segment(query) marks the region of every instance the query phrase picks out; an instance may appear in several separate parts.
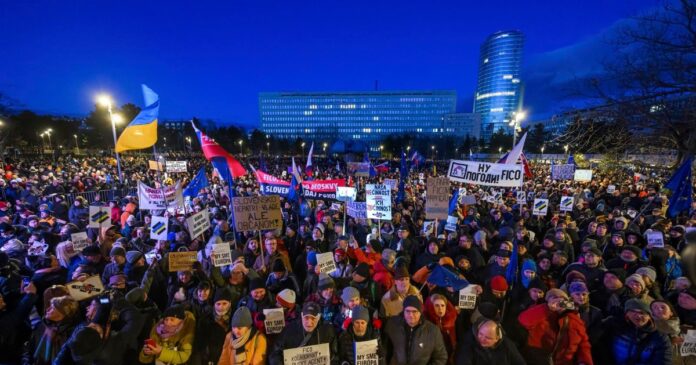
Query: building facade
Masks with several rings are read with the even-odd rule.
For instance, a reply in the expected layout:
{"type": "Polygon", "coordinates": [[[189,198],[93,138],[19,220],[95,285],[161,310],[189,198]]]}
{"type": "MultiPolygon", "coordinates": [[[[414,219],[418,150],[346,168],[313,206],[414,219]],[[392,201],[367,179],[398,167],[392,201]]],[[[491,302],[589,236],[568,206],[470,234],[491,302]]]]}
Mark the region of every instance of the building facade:
{"type": "Polygon", "coordinates": [[[508,125],[513,113],[521,110],[523,86],[520,76],[522,61],[524,37],[520,31],[500,31],[489,36],[481,46],[477,86],[474,104],[474,112],[481,115],[481,135],[487,142],[495,131],[502,128],[508,133],[512,133],[512,127],[508,125]]]}
{"type": "Polygon", "coordinates": [[[259,94],[259,112],[261,129],[265,133],[284,139],[298,139],[321,142],[341,139],[363,141],[371,145],[388,135],[401,134],[433,134],[444,133],[442,116],[456,112],[456,92],[449,90],[444,91],[370,91],[348,92],[268,92],[259,94]]]}
{"type": "Polygon", "coordinates": [[[458,137],[465,137],[468,135],[472,138],[478,139],[480,137],[481,127],[481,115],[477,113],[455,113],[451,114],[446,114],[443,119],[443,126],[444,132],[448,135],[452,135],[458,137]]]}

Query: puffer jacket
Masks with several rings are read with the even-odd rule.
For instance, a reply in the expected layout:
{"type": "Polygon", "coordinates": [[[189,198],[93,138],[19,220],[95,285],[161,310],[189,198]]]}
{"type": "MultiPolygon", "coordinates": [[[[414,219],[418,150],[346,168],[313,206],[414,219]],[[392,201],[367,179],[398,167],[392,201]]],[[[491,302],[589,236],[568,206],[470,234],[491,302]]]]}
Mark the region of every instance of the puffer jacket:
{"type": "Polygon", "coordinates": [[[605,343],[609,346],[610,359],[603,363],[609,364],[634,365],[668,365],[672,363],[672,346],[668,337],[658,331],[655,325],[651,320],[649,324],[642,328],[636,328],[633,324],[622,318],[617,318],[610,322],[610,329],[605,343]]]}
{"type": "Polygon", "coordinates": [[[149,338],[154,340],[158,345],[163,347],[162,352],[157,356],[153,356],[145,355],[141,349],[138,360],[142,363],[151,363],[156,360],[162,363],[169,364],[186,364],[191,356],[192,352],[196,323],[192,312],[186,311],[186,316],[182,328],[174,335],[167,339],[162,339],[157,331],[157,327],[164,320],[161,320],[154,324],[150,332],[149,338]]]}
{"type": "Polygon", "coordinates": [[[432,323],[423,319],[416,327],[412,328],[406,323],[403,316],[398,316],[388,320],[385,329],[385,346],[387,353],[387,363],[391,365],[445,365],[448,360],[448,356],[442,336],[439,329],[432,323]]]}
{"type": "MultiPolygon", "coordinates": [[[[251,328],[252,333],[244,346],[244,351],[246,356],[245,365],[261,365],[266,364],[267,350],[267,341],[265,335],[254,328],[251,328]]],[[[236,351],[233,347],[232,332],[229,332],[225,338],[221,355],[217,365],[233,365],[237,364],[235,357],[236,357],[236,351]]]]}

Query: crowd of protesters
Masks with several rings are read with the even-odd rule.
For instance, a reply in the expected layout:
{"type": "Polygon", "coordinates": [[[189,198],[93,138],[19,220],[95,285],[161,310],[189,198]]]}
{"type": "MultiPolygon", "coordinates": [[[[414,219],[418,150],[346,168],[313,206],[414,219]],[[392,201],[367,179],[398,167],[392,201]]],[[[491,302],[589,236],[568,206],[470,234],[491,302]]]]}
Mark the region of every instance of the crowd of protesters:
{"type": "MultiPolygon", "coordinates": [[[[427,178],[446,171],[446,163],[413,168],[406,179],[404,200],[392,203],[392,220],[372,221],[344,216],[343,205],[330,201],[280,198],[284,227],[278,231],[236,232],[230,221],[230,196],[260,195],[253,173],[236,179],[232,195],[216,177],[181,211],[139,210],[137,194],[123,193],[137,181],[156,186],[190,181],[198,168],[210,165],[200,155],[171,155],[166,158],[188,161],[188,173],[168,174],[148,169],[148,156],[122,158],[123,180],[119,179],[115,160],[108,156],[46,158],[38,155],[6,160],[0,184],[0,364],[284,364],[284,350],[328,343],[331,364],[355,364],[356,342],[376,340],[378,364],[696,364],[696,355],[681,356],[681,347],[696,330],[696,208],[667,219],[667,197],[662,189],[669,172],[644,170],[640,179],[627,169],[596,169],[592,182],[551,181],[548,166],[539,164],[523,187],[528,199],[517,201],[516,189],[504,189],[500,200],[487,199],[490,188],[452,183],[453,192],[464,186],[477,204],[456,204],[454,229],[446,230],[442,220],[434,231],[424,232],[427,178]],[[459,291],[430,280],[429,273],[443,269],[468,282],[477,299],[474,308],[460,308],[459,291]],[[71,294],[70,286],[97,276],[107,290],[100,295],[77,301],[71,294]],[[208,209],[212,227],[200,237],[190,237],[185,213],[208,209]],[[198,260],[190,270],[170,272],[168,256],[175,251],[198,251],[198,260]],[[86,227],[91,205],[110,206],[110,224],[100,229],[86,227]],[[264,309],[282,308],[285,321],[282,333],[267,333],[264,309]],[[218,268],[211,260],[213,246],[222,242],[231,245],[232,264],[218,268]],[[170,219],[167,240],[150,239],[150,223],[153,215],[170,219]],[[317,253],[332,252],[337,269],[329,274],[320,273],[317,253]],[[550,199],[546,216],[533,216],[531,203],[535,197],[550,199]],[[73,249],[72,233],[87,232],[92,244],[80,250],[73,249]],[[558,208],[562,196],[575,197],[572,212],[560,212],[558,208]],[[654,243],[655,233],[662,237],[663,246],[654,243]],[[83,193],[108,190],[108,195],[83,193]],[[516,266],[511,280],[509,266],[516,266]]],[[[358,188],[358,201],[364,201],[364,184],[399,177],[397,160],[389,171],[368,179],[348,175],[343,161],[315,158],[314,179],[344,179],[358,188]]],[[[289,158],[254,159],[252,164],[275,176],[288,175],[289,158]]]]}

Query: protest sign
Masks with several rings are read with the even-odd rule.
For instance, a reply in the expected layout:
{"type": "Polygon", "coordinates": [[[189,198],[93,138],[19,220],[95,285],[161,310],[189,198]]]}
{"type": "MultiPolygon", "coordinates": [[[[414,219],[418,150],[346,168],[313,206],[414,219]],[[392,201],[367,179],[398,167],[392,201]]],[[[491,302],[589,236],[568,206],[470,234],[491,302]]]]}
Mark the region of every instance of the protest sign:
{"type": "Polygon", "coordinates": [[[465,183],[501,187],[518,187],[522,185],[524,176],[522,165],[512,164],[504,164],[457,160],[451,160],[447,176],[450,180],[465,183]]]}
{"type": "Polygon", "coordinates": [[[548,199],[544,199],[538,198],[534,200],[533,213],[533,215],[541,216],[545,216],[547,214],[548,208],[548,199]]]}
{"type": "Polygon", "coordinates": [[[398,188],[398,180],[396,179],[384,179],[384,185],[385,185],[389,186],[391,190],[397,190],[398,188]]]}
{"type": "Polygon", "coordinates": [[[616,186],[614,185],[608,185],[607,188],[607,193],[611,194],[615,192],[616,190],[616,186]]]}
{"type": "Polygon", "coordinates": [[[338,186],[345,186],[345,179],[336,179],[334,180],[316,180],[308,181],[306,180],[302,182],[302,194],[306,199],[327,200],[336,200],[336,191],[338,186]]]}
{"type": "Polygon", "coordinates": [[[427,179],[426,189],[427,193],[427,197],[425,209],[426,217],[428,219],[447,219],[449,207],[450,183],[446,177],[431,177],[427,179]]]}
{"type": "Polygon", "coordinates": [[[160,171],[164,171],[164,169],[162,163],[159,163],[153,160],[149,160],[148,163],[149,169],[151,170],[160,171]]]}
{"type": "Polygon", "coordinates": [[[71,241],[73,245],[73,250],[76,252],[80,252],[85,248],[91,245],[91,241],[88,237],[86,232],[79,232],[71,234],[71,241]]]}
{"type": "Polygon", "coordinates": [[[183,172],[183,173],[187,172],[187,161],[166,161],[166,171],[169,173],[176,173],[183,172]]]}
{"type": "Polygon", "coordinates": [[[255,230],[273,230],[282,228],[283,223],[280,205],[280,198],[274,194],[267,196],[237,197],[232,198],[232,205],[234,216],[235,228],[240,232],[255,230]]]}
{"type": "Polygon", "coordinates": [[[388,220],[392,219],[391,205],[391,191],[386,185],[370,184],[366,184],[366,202],[367,218],[371,219],[388,220]]]}
{"type": "Polygon", "coordinates": [[[477,296],[474,290],[474,285],[470,285],[463,288],[459,291],[459,300],[458,307],[462,309],[474,309],[476,304],[477,296]]]}
{"type": "Polygon", "coordinates": [[[309,365],[320,364],[325,365],[331,363],[329,345],[328,343],[325,343],[317,345],[300,347],[291,349],[283,350],[283,365],[309,365]]]}
{"type": "Polygon", "coordinates": [[[156,240],[166,240],[168,235],[168,218],[164,217],[156,216],[151,216],[150,234],[150,238],[156,240]]]}
{"type": "Polygon", "coordinates": [[[259,184],[260,190],[263,195],[277,195],[287,197],[290,191],[291,183],[277,178],[260,170],[256,170],[255,173],[257,181],[259,184]]]}
{"type": "Polygon", "coordinates": [[[573,210],[574,198],[569,196],[562,196],[560,202],[560,211],[568,212],[572,212],[573,210]]]}
{"type": "Polygon", "coordinates": [[[460,204],[467,205],[476,205],[477,201],[475,196],[471,195],[466,195],[462,197],[460,197],[460,204]]]}
{"type": "Polygon", "coordinates": [[[348,216],[358,219],[367,219],[366,204],[365,202],[346,202],[346,208],[348,216]]]}
{"type": "Polygon", "coordinates": [[[192,240],[198,237],[210,228],[210,223],[209,214],[207,210],[203,210],[194,214],[186,219],[187,226],[192,240]]]}
{"type": "Polygon", "coordinates": [[[74,281],[66,284],[70,296],[77,301],[79,301],[100,295],[104,292],[104,287],[99,275],[89,276],[85,281],[74,281]]]}
{"type": "Polygon", "coordinates": [[[452,232],[456,231],[456,229],[458,221],[458,217],[452,216],[448,216],[447,219],[444,229],[448,231],[452,232]]]}
{"type": "Polygon", "coordinates": [[[211,255],[212,261],[215,267],[219,267],[226,266],[232,264],[230,245],[227,241],[222,243],[213,245],[213,249],[211,255]]]}
{"type": "Polygon", "coordinates": [[[551,178],[554,180],[572,180],[575,175],[575,170],[576,166],[573,164],[562,164],[558,165],[551,165],[551,178]]]}
{"type": "Polygon", "coordinates": [[[370,162],[347,162],[347,170],[349,175],[357,176],[370,177],[370,162]]]}
{"type": "Polygon", "coordinates": [[[193,263],[197,261],[197,251],[184,251],[182,252],[170,252],[168,255],[169,269],[168,267],[169,272],[175,272],[180,271],[191,270],[193,266],[193,263]]]}
{"type": "Polygon", "coordinates": [[[336,266],[334,260],[332,251],[325,253],[319,253],[316,255],[317,259],[317,265],[321,273],[329,274],[336,270],[336,266]]]}
{"type": "Polygon", "coordinates": [[[99,228],[111,225],[110,212],[110,207],[94,206],[89,206],[89,214],[90,220],[89,218],[88,228],[99,228]]]}
{"type": "Polygon", "coordinates": [[[687,333],[683,336],[684,340],[682,344],[680,349],[680,353],[682,357],[692,356],[696,356],[696,330],[687,330],[687,333]]]}
{"type": "Polygon", "coordinates": [[[427,238],[427,236],[435,233],[435,221],[424,221],[423,224],[422,231],[425,235],[427,238]]]}
{"type": "Polygon", "coordinates": [[[162,188],[153,188],[146,185],[141,182],[138,182],[139,209],[156,210],[164,210],[168,208],[176,208],[184,205],[183,193],[180,182],[178,182],[173,186],[166,186],[162,188]]]}
{"type": "Polygon", "coordinates": [[[526,193],[523,191],[517,191],[516,194],[516,198],[517,202],[521,204],[525,202],[526,202],[526,193]]]}
{"type": "Polygon", "coordinates": [[[588,182],[592,180],[592,170],[590,169],[576,169],[574,173],[574,179],[575,181],[584,182],[588,182]]]}
{"type": "Polygon", "coordinates": [[[28,248],[27,252],[28,256],[40,256],[44,255],[47,251],[49,247],[49,245],[40,241],[36,241],[28,248]]]}
{"type": "Polygon", "coordinates": [[[364,341],[355,341],[355,365],[379,365],[378,346],[378,342],[377,338],[372,340],[364,341]]]}
{"type": "Polygon", "coordinates": [[[648,246],[649,247],[664,247],[664,237],[662,232],[658,231],[648,231],[650,232],[646,232],[647,238],[646,238],[648,246]]]}
{"type": "Polygon", "coordinates": [[[267,334],[272,334],[281,333],[285,326],[284,312],[282,308],[273,308],[269,309],[263,309],[263,313],[265,317],[264,322],[264,326],[267,334]]]}
{"type": "Polygon", "coordinates": [[[351,187],[336,186],[336,200],[346,202],[351,202],[355,200],[356,198],[357,192],[355,188],[351,187]]]}

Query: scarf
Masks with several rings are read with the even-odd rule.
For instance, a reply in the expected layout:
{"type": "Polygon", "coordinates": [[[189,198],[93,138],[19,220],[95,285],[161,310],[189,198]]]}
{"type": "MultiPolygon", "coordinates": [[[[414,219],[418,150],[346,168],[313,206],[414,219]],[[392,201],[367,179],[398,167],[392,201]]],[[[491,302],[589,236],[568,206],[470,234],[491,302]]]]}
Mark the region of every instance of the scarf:
{"type": "Polygon", "coordinates": [[[227,331],[229,328],[228,324],[230,323],[231,311],[230,309],[223,314],[221,315],[214,311],[214,318],[215,322],[227,331]]]}
{"type": "Polygon", "coordinates": [[[183,321],[177,326],[168,326],[163,323],[165,322],[160,322],[157,326],[156,332],[160,337],[161,339],[165,340],[170,338],[174,336],[181,330],[183,326],[185,321],[183,321]]]}
{"type": "Polygon", "coordinates": [[[243,349],[244,345],[247,343],[254,331],[254,328],[252,327],[242,336],[238,338],[234,338],[232,341],[232,346],[236,351],[237,349],[239,354],[239,349],[243,349]]]}

